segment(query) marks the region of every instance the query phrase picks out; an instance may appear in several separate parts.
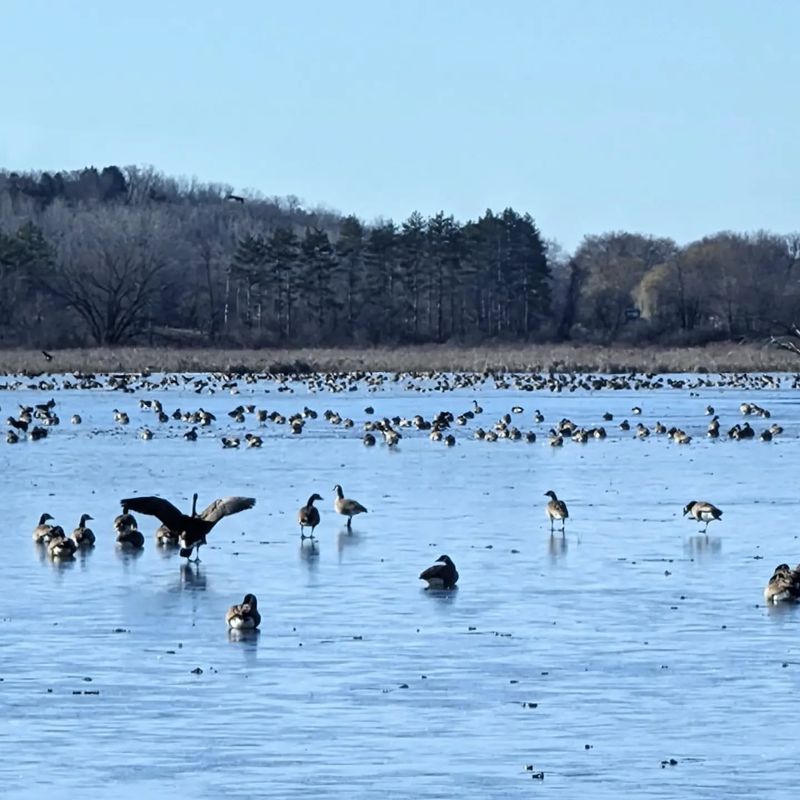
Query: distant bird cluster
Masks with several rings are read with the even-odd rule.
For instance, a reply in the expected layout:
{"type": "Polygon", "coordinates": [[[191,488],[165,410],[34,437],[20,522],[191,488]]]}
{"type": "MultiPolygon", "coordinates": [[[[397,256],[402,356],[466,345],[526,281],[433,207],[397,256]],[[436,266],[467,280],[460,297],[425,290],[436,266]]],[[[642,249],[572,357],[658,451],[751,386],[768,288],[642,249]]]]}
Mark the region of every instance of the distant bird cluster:
{"type": "Polygon", "coordinates": [[[55,400],[51,398],[48,402],[31,406],[19,406],[19,411],[17,417],[9,416],[6,421],[10,429],[7,431],[6,438],[7,443],[14,444],[18,442],[21,436],[27,435],[32,441],[43,439],[48,436],[48,427],[60,424],[60,418],[52,411],[56,404],[55,400]]]}

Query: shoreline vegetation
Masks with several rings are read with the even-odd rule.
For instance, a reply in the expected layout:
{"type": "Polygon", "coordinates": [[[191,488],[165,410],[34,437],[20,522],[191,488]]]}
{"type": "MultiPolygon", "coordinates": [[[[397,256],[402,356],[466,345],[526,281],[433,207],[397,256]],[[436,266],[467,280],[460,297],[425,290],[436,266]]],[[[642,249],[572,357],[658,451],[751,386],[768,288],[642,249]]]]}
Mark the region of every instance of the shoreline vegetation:
{"type": "MultiPolygon", "coordinates": [[[[548,369],[554,359],[576,369],[699,369],[707,356],[730,369],[761,365],[761,355],[728,357],[715,347],[684,359],[674,348],[699,348],[725,342],[766,342],[770,336],[790,336],[800,302],[800,233],[720,231],[681,246],[671,238],[623,231],[587,233],[572,254],[547,237],[530,213],[508,207],[462,221],[443,211],[428,217],[414,211],[403,221],[378,218],[372,223],[327,209],[304,208],[298,199],[235,193],[233,187],[172,178],[151,168],[109,166],[71,171],[17,173],[0,168],[0,348],[33,348],[168,346],[199,348],[211,342],[230,348],[304,348],[321,368],[362,364],[361,349],[369,346],[368,361],[378,367],[482,369],[486,366],[548,369]],[[480,349],[436,345],[447,342],[516,343],[511,349],[492,346],[485,357],[480,349]],[[561,356],[523,346],[528,342],[556,342],[567,348],[561,356]],[[396,362],[392,342],[413,347],[413,355],[396,362]],[[613,343],[612,355],[589,344],[613,343]],[[587,345],[577,353],[569,347],[587,345]]],[[[237,353],[171,361],[204,367],[238,362],[262,364],[261,354],[237,353]]],[[[769,356],[767,365],[792,366],[769,356]]],[[[148,366],[132,358],[130,368],[148,366]]]]}
{"type": "Polygon", "coordinates": [[[364,371],[409,372],[432,371],[463,372],[597,372],[704,373],[773,371],[800,372],[800,357],[768,344],[738,344],[729,342],[697,347],[678,348],[575,345],[560,344],[460,346],[450,345],[344,348],[179,349],[144,347],[69,349],[50,351],[51,361],[39,350],[14,349],[0,350],[0,370],[3,374],[89,372],[137,373],[142,372],[245,372],[299,374],[364,371]]]}

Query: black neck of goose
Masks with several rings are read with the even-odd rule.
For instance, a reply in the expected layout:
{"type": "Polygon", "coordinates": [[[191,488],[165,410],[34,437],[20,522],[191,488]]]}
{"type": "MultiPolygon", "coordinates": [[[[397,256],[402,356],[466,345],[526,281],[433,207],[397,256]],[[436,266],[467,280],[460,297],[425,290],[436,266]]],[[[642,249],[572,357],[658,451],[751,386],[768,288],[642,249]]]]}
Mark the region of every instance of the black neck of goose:
{"type": "Polygon", "coordinates": [[[43,514],[40,516],[39,525],[43,525],[45,524],[47,520],[46,519],[47,515],[45,514],[43,514]]]}
{"type": "Polygon", "coordinates": [[[317,495],[313,494],[308,498],[307,505],[309,507],[313,507],[317,495]]]}
{"type": "Polygon", "coordinates": [[[197,515],[196,510],[198,495],[199,494],[195,493],[193,495],[192,507],[191,516],[194,517],[197,515]]]}

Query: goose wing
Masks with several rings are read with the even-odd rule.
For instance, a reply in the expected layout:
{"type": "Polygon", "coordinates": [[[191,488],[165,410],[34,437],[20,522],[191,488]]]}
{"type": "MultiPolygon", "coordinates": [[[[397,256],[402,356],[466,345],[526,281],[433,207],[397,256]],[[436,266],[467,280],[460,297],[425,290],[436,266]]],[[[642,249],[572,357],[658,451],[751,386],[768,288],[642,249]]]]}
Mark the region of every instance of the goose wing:
{"type": "Polygon", "coordinates": [[[129,498],[120,501],[125,510],[155,516],[170,529],[178,531],[182,530],[184,514],[170,502],[162,498],[154,496],[147,496],[143,497],[129,498]]]}
{"type": "Polygon", "coordinates": [[[303,524],[313,524],[315,525],[319,523],[319,511],[313,506],[304,506],[299,510],[298,517],[299,522],[303,524]]]}
{"type": "Polygon", "coordinates": [[[255,498],[234,496],[215,500],[206,508],[202,512],[199,516],[207,522],[214,524],[225,517],[252,508],[256,502],[255,498]]]}
{"type": "Polygon", "coordinates": [[[346,513],[366,513],[367,509],[363,505],[357,501],[352,499],[346,498],[343,502],[343,507],[346,513]]]}
{"type": "Polygon", "coordinates": [[[447,575],[447,565],[443,562],[436,562],[421,573],[419,578],[423,580],[428,580],[439,578],[446,581],[447,575]]]}

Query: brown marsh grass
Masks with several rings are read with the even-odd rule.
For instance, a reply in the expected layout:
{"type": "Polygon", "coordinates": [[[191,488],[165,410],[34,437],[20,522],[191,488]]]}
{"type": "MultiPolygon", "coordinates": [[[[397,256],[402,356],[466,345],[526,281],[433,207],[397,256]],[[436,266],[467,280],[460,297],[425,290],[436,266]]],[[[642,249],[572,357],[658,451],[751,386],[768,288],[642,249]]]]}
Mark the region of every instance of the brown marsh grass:
{"type": "Polygon", "coordinates": [[[634,371],[658,373],[687,372],[800,371],[800,357],[767,345],[717,343],[706,347],[668,348],[603,347],[592,345],[492,345],[471,347],[447,345],[404,347],[351,348],[187,349],[134,347],[54,350],[50,362],[37,350],[0,350],[0,373],[32,372],[223,372],[238,371],[273,372],[438,371],[623,372],[634,371]]]}

